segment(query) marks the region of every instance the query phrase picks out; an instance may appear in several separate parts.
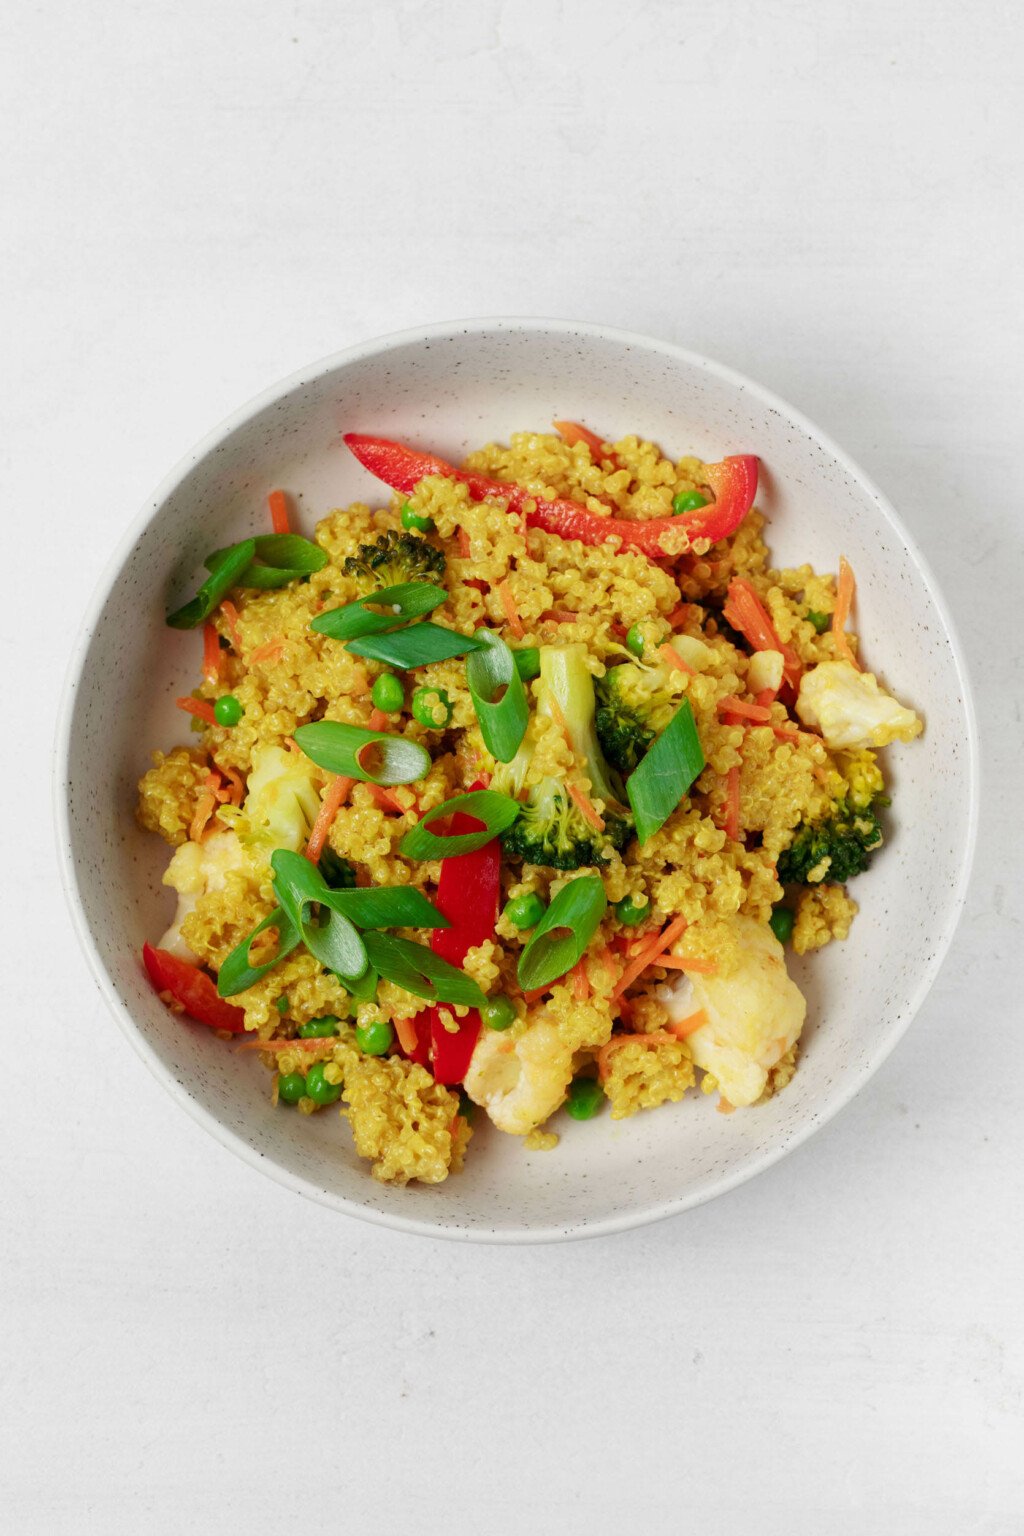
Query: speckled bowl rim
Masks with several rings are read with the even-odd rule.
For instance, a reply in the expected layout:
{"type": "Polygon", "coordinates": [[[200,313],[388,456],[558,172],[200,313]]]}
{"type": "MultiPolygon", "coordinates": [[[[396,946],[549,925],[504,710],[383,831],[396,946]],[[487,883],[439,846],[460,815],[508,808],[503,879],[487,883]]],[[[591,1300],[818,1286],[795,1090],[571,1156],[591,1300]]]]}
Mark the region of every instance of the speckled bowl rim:
{"type": "Polygon", "coordinates": [[[837,1115],[885,1062],[909,1026],[936,979],[963,912],[975,853],[979,808],[979,738],[970,680],[963,649],[942,592],[929,566],[889,501],[853,460],[800,411],[749,377],[682,347],[635,332],[581,321],[505,316],[438,322],[373,338],[316,361],[277,382],[231,413],[186,454],[161,482],[121,538],[98,583],[73,644],[58,714],[52,785],[60,875],[74,927],[103,998],[136,1052],[173,1099],[217,1140],[245,1162],[300,1195],[356,1218],[411,1234],[459,1241],[493,1243],[543,1243],[614,1234],[673,1216],[733,1190],[781,1160],[837,1115]],[[943,933],[922,970],[901,1019],[895,1020],[868,1061],[850,1076],[825,1107],[786,1140],[733,1173],[724,1173],[711,1188],[578,1226],[526,1226],[489,1232],[399,1215],[356,1204],[287,1171],[227,1127],[188,1093],[148,1044],[110,980],[86,919],[71,855],[69,777],[72,718],[87,651],[105,603],[129,555],[153,517],[200,460],[255,415],[322,374],[389,351],[450,336],[532,330],[612,342],[679,360],[749,394],[793,423],[837,462],[858,484],[895,531],[917,569],[942,622],[959,680],[967,728],[968,822],[966,847],[943,933]]]}

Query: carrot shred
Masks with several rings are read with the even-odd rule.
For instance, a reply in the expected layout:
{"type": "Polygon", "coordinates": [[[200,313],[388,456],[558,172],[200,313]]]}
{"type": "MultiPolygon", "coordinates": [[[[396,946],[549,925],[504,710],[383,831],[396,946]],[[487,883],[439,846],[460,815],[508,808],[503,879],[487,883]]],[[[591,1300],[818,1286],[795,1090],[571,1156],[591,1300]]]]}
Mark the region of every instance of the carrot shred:
{"type": "Polygon", "coordinates": [[[717,706],[719,712],[732,714],[744,718],[761,723],[767,723],[771,719],[770,711],[765,705],[753,704],[733,696],[728,696],[719,700],[717,706]]]}
{"type": "Polygon", "coordinates": [[[740,767],[736,765],[729,769],[726,782],[726,792],[724,830],[732,841],[740,841],[740,767]]]}
{"type": "Polygon", "coordinates": [[[215,684],[220,680],[221,672],[221,652],[219,635],[214,625],[210,621],[206,621],[203,626],[203,659],[202,668],[204,680],[209,684],[215,684]]]}
{"type": "Polygon", "coordinates": [[[291,532],[287,497],[282,490],[273,490],[268,497],[268,504],[271,516],[273,530],[275,534],[287,534],[291,532]]]}
{"type": "Polygon", "coordinates": [[[219,768],[220,772],[227,782],[229,787],[228,799],[232,804],[240,806],[244,798],[245,792],[245,784],[240,774],[233,768],[219,768]]]}
{"type": "Polygon", "coordinates": [[[512,594],[505,580],[495,584],[494,589],[498,596],[510,627],[516,638],[522,639],[526,633],[512,594]]]}
{"type": "Polygon", "coordinates": [[[355,781],[348,776],[336,776],[328,786],[309,837],[305,851],[305,857],[314,864],[318,862],[323,850],[331,827],[338,811],[345,802],[355,781]]]}
{"type": "Polygon", "coordinates": [[[567,786],[569,794],[586,822],[596,831],[604,831],[605,823],[585,792],[577,785],[571,784],[567,786]]]}
{"type": "Polygon", "coordinates": [[[667,621],[671,628],[675,629],[687,621],[691,605],[687,602],[683,602],[667,616],[667,621]]]}
{"type": "Polygon", "coordinates": [[[670,644],[667,643],[659,648],[657,654],[662,657],[670,667],[688,676],[696,675],[694,669],[690,667],[670,644]]]}
{"type": "Polygon", "coordinates": [[[175,706],[210,725],[217,725],[213,704],[209,701],[190,697],[175,698],[175,706]]]}
{"type": "Polygon", "coordinates": [[[249,665],[275,661],[279,658],[284,648],[285,640],[284,636],[276,636],[268,642],[252,651],[248,659],[249,665]]]}
{"type": "Polygon", "coordinates": [[[541,622],[551,622],[557,624],[569,624],[574,623],[578,620],[579,614],[573,611],[553,608],[544,611],[540,616],[541,622]]]}
{"type": "Polygon", "coordinates": [[[381,809],[387,811],[393,811],[401,815],[405,814],[405,808],[390,791],[381,786],[368,781],[365,786],[374,800],[381,809]]]}
{"type": "Polygon", "coordinates": [[[755,696],[755,703],[760,706],[767,708],[771,703],[775,701],[777,691],[770,687],[766,687],[758,692],[755,696]]]}
{"type": "Polygon", "coordinates": [[[238,656],[242,658],[242,645],[239,627],[239,617],[237,608],[230,600],[225,598],[220,605],[220,610],[223,615],[228,628],[232,646],[238,656]]]}
{"type": "Polygon", "coordinates": [[[612,995],[613,1000],[621,996],[637,977],[655,961],[659,955],[667,951],[687,926],[686,919],[680,916],[671,920],[664,929],[654,936],[624,970],[612,995]]]}
{"type": "MultiPolygon", "coordinates": [[[[553,981],[545,986],[527,991],[523,992],[524,1001],[531,1006],[549,991],[556,983],[553,981]]],[[[562,979],[557,977],[556,981],[562,979]]]]}
{"type": "Polygon", "coordinates": [[[803,669],[795,650],[780,641],[766,608],[749,581],[735,576],[730,583],[723,613],[728,624],[741,633],[755,650],[776,650],[782,654],[784,662],[784,678],[795,688],[798,684],[803,669]]]}
{"type": "Polygon", "coordinates": [[[205,788],[199,798],[193,818],[189,828],[189,839],[194,842],[200,842],[207,824],[217,805],[216,793],[211,788],[205,788]]]}
{"type": "Polygon", "coordinates": [[[418,1050],[419,1042],[415,1020],[411,1018],[404,1018],[394,1017],[392,1021],[399,1044],[408,1057],[418,1050]]]}
{"type": "Polygon", "coordinates": [[[851,647],[849,638],[845,632],[845,626],[851,610],[855,592],[855,578],[851,567],[845,556],[840,556],[836,603],[832,618],[831,631],[836,650],[859,671],[862,669],[851,647]]]}
{"type": "Polygon", "coordinates": [[[678,1039],[684,1039],[704,1025],[709,1020],[705,1009],[700,1009],[691,1015],[675,1024],[669,1026],[669,1031],[678,1039]]]}
{"type": "Polygon", "coordinates": [[[566,742],[571,747],[571,739],[568,724],[557,701],[551,694],[547,698],[547,704],[553,718],[561,731],[566,742]]]}
{"type": "Polygon", "coordinates": [[[385,729],[388,724],[388,715],[376,707],[374,707],[371,712],[368,728],[372,731],[381,731],[385,729]]]}
{"type": "Polygon", "coordinates": [[[655,963],[666,968],[694,974],[715,974],[717,970],[717,964],[714,960],[698,957],[682,957],[670,955],[662,955],[655,963]]]}
{"type": "Polygon", "coordinates": [[[579,442],[585,442],[595,460],[615,456],[605,453],[603,440],[581,424],[570,421],[557,420],[552,423],[556,431],[565,443],[570,447],[579,442]]]}
{"type": "Polygon", "coordinates": [[[591,991],[589,979],[586,969],[586,957],[581,957],[572,970],[574,999],[579,1002],[583,1002],[589,999],[591,991]]]}

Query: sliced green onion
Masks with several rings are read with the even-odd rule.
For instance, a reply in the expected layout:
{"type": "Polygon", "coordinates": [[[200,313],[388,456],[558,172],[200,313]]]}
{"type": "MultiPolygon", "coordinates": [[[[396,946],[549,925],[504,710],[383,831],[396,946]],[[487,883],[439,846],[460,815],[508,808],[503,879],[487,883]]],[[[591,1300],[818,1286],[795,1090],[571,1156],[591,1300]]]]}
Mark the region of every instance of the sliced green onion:
{"type": "Polygon", "coordinates": [[[481,646],[468,657],[466,665],[467,682],[485,746],[495,759],[506,764],[513,759],[525,735],[529,713],[524,686],[516,666],[514,654],[501,637],[487,629],[478,629],[474,636],[481,646]]]}
{"type": "Polygon", "coordinates": [[[477,641],[456,631],[424,621],[390,634],[381,634],[349,642],[348,649],[350,653],[404,670],[465,654],[478,649],[477,641]]]}
{"type": "Polygon", "coordinates": [[[419,582],[399,584],[370,593],[346,605],[323,612],[311,621],[309,628],[339,641],[346,641],[383,633],[401,626],[430,612],[445,601],[448,594],[442,587],[432,583],[419,582]]]}
{"type": "Polygon", "coordinates": [[[540,672],[540,653],[538,647],[526,647],[512,651],[517,671],[521,679],[525,682],[537,677],[540,672]]]}
{"type": "Polygon", "coordinates": [[[504,794],[489,790],[479,790],[453,797],[425,813],[419,823],[404,835],[399,845],[399,851],[404,857],[422,860],[447,857],[473,851],[485,845],[513,824],[521,809],[519,802],[504,794]],[[483,824],[480,830],[453,835],[438,835],[430,830],[430,823],[445,819],[460,811],[474,818],[483,824]]]}
{"type": "Polygon", "coordinates": [[[449,927],[450,923],[421,891],[414,887],[398,886],[394,887],[371,887],[335,892],[332,902],[336,910],[342,912],[361,929],[412,928],[440,929],[449,927]]]}
{"type": "Polygon", "coordinates": [[[358,1002],[371,1002],[375,1000],[379,979],[379,974],[371,964],[361,978],[346,978],[345,987],[350,996],[358,1002]]]}
{"type": "Polygon", "coordinates": [[[634,815],[638,840],[642,845],[662,826],[706,765],[689,700],[685,699],[666,727],[656,739],[626,783],[626,790],[634,815]]]}
{"type": "MultiPolygon", "coordinates": [[[[278,588],[322,569],[327,564],[327,554],[321,547],[300,535],[289,533],[264,535],[255,538],[255,557],[245,569],[235,585],[263,589],[278,588]]],[[[211,572],[215,572],[236,546],[229,546],[210,555],[204,563],[211,572]]]]}
{"type": "Polygon", "coordinates": [[[607,908],[607,898],[602,880],[596,875],[579,876],[563,886],[551,903],[520,956],[517,969],[518,981],[525,992],[548,985],[568,972],[583,955],[607,908]]]}
{"type": "Polygon", "coordinates": [[[363,940],[341,906],[343,899],[352,893],[331,890],[311,862],[302,855],[286,849],[278,849],[272,854],[271,865],[274,871],[273,888],[280,904],[294,930],[298,932],[305,946],[324,967],[342,977],[358,978],[366,972],[368,962],[363,940]],[[313,917],[312,906],[320,906],[319,920],[313,917]]]}
{"type": "Polygon", "coordinates": [[[217,988],[220,997],[232,997],[257,983],[300,944],[301,936],[279,906],[265,918],[226,958],[219,970],[217,988]],[[272,960],[254,966],[250,960],[250,948],[257,937],[271,927],[276,928],[278,935],[277,950],[272,960]]]}
{"type": "Polygon", "coordinates": [[[468,975],[436,955],[424,945],[377,932],[369,932],[365,941],[371,965],[387,980],[418,997],[434,1002],[445,1002],[479,1008],[487,1000],[480,988],[468,975]]]}
{"type": "Polygon", "coordinates": [[[191,601],[168,615],[166,621],[170,627],[184,630],[196,628],[210,617],[228,591],[240,584],[240,578],[251,562],[255,551],[255,540],[249,539],[223,552],[223,557],[191,601]]]}
{"type": "Polygon", "coordinates": [[[332,772],[363,781],[388,786],[410,783],[422,778],[430,771],[431,757],[424,747],[401,736],[366,730],[343,722],[321,721],[296,728],[293,739],[312,762],[332,772]]]}

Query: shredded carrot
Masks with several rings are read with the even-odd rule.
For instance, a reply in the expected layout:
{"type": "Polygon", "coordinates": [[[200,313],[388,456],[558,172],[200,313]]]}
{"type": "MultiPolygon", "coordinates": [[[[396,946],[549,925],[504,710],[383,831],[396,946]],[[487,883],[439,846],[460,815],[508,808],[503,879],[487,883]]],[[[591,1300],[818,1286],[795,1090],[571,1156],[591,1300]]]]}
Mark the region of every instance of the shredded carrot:
{"type": "Polygon", "coordinates": [[[729,769],[727,776],[724,829],[728,837],[735,842],[740,841],[740,770],[738,765],[729,769]]]}
{"type": "Polygon", "coordinates": [[[248,659],[249,665],[276,661],[280,656],[284,648],[285,640],[284,636],[276,636],[268,642],[252,651],[248,659]]]}
{"type": "Polygon", "coordinates": [[[694,974],[715,974],[717,970],[717,964],[714,960],[697,957],[682,957],[671,955],[662,955],[655,963],[666,968],[694,974]]]}
{"type": "Polygon", "coordinates": [[[371,712],[369,723],[369,729],[376,732],[384,730],[388,724],[389,718],[387,714],[374,706],[371,712]]]}
{"type": "Polygon", "coordinates": [[[175,700],[175,706],[210,725],[217,725],[213,704],[209,701],[191,697],[182,697],[175,700]]]}
{"type": "Polygon", "coordinates": [[[586,957],[582,957],[572,969],[574,999],[579,1002],[583,1002],[589,999],[591,990],[586,968],[586,957]]]}
{"type": "Polygon", "coordinates": [[[485,580],[477,578],[471,578],[464,581],[463,585],[469,587],[473,588],[482,594],[486,594],[489,589],[489,584],[485,580]]]}
{"type": "Polygon", "coordinates": [[[516,638],[522,639],[526,633],[512,594],[505,580],[495,584],[494,589],[499,598],[507,619],[509,626],[516,638]]]}
{"type": "Polygon", "coordinates": [[[795,741],[802,735],[809,736],[811,740],[818,739],[812,733],[802,732],[794,726],[785,726],[772,721],[771,728],[777,738],[788,741],[795,741]]]}
{"type": "Polygon", "coordinates": [[[233,805],[241,805],[245,792],[245,784],[240,774],[233,768],[220,768],[219,771],[226,780],[229,786],[228,798],[233,805]]]}
{"type": "Polygon", "coordinates": [[[683,602],[671,613],[668,616],[667,621],[671,628],[675,629],[686,622],[688,617],[691,605],[687,602],[683,602]]]}
{"type": "Polygon", "coordinates": [[[268,503],[272,521],[273,530],[275,534],[287,534],[291,532],[287,497],[282,490],[273,490],[268,497],[268,503]]]}
{"type": "Polygon", "coordinates": [[[230,792],[225,786],[219,771],[215,769],[209,773],[204,781],[204,789],[213,794],[217,803],[226,803],[230,798],[230,792]]]}
{"type": "Polygon", "coordinates": [[[719,1113],[726,1114],[730,1114],[734,1112],[735,1106],[725,1099],[720,1094],[717,1108],[719,1113]]]}
{"type": "Polygon", "coordinates": [[[717,707],[719,712],[730,714],[761,723],[767,723],[771,717],[769,709],[762,705],[749,703],[734,696],[728,696],[718,700],[717,707]]]}
{"type": "Polygon", "coordinates": [[[577,612],[554,608],[545,611],[540,616],[541,621],[559,624],[568,624],[575,623],[579,616],[577,612]]]}
{"type": "Polygon", "coordinates": [[[417,1029],[414,1018],[406,1018],[394,1017],[392,1022],[400,1045],[408,1057],[418,1050],[419,1042],[417,1029]]]}
{"type": "Polygon", "coordinates": [[[671,668],[679,671],[688,676],[696,675],[694,669],[688,665],[673,647],[667,643],[659,648],[657,654],[661,656],[671,668]]]}
{"type": "Polygon", "coordinates": [[[232,645],[237,655],[242,658],[242,643],[238,625],[239,621],[238,610],[230,600],[225,598],[220,605],[220,610],[223,615],[228,628],[232,645]]]}
{"type": "Polygon", "coordinates": [[[388,790],[381,786],[368,781],[365,786],[377,804],[382,810],[394,812],[401,815],[405,813],[405,809],[394,795],[388,790]]]}
{"type": "Polygon", "coordinates": [[[318,862],[324,848],[331,827],[338,811],[345,802],[355,781],[351,777],[337,776],[328,786],[309,837],[305,851],[306,858],[314,864],[318,862]]]}
{"type": "Polygon", "coordinates": [[[707,1023],[708,1017],[705,1009],[701,1009],[675,1024],[669,1026],[670,1033],[678,1039],[684,1039],[707,1023]]]}
{"type": "Polygon", "coordinates": [[[468,560],[471,556],[471,544],[468,532],[460,526],[457,531],[457,537],[460,557],[468,560]]]}
{"type": "Polygon", "coordinates": [[[845,632],[845,626],[851,610],[855,592],[855,578],[851,567],[845,556],[840,556],[836,603],[832,618],[831,631],[836,650],[859,671],[861,667],[854,653],[848,637],[845,632]]]}
{"type": "Polygon", "coordinates": [[[302,755],[302,750],[291,735],[283,737],[284,744],[287,750],[294,753],[302,755]]]}
{"type": "Polygon", "coordinates": [[[568,724],[562,711],[556,699],[549,693],[546,701],[551,714],[562,733],[567,745],[572,746],[568,724]]]}
{"type": "Polygon", "coordinates": [[[200,842],[207,824],[217,805],[216,793],[211,788],[205,788],[199,798],[193,818],[189,828],[189,839],[194,842],[200,842]]]}
{"type": "Polygon", "coordinates": [[[784,662],[784,678],[795,688],[801,676],[802,666],[794,650],[780,641],[766,608],[749,581],[735,576],[730,583],[723,613],[728,624],[741,633],[755,650],[776,650],[782,654],[784,662]]]}
{"type": "Polygon", "coordinates": [[[546,986],[523,992],[524,1001],[531,1006],[549,991],[556,982],[551,982],[546,986]]]}
{"type": "Polygon", "coordinates": [[[567,788],[570,795],[584,819],[593,829],[599,832],[605,830],[605,823],[589,798],[579,785],[569,784],[567,788]]]}
{"type": "Polygon", "coordinates": [[[219,681],[221,674],[221,652],[219,635],[214,625],[210,621],[206,621],[203,626],[203,659],[202,668],[204,680],[209,684],[215,684],[219,681]]]}
{"type": "Polygon", "coordinates": [[[758,692],[755,696],[755,701],[757,705],[767,708],[771,703],[775,701],[777,690],[770,687],[766,687],[758,692]]]}
{"type": "Polygon", "coordinates": [[[612,995],[613,999],[622,995],[638,976],[662,954],[667,951],[687,926],[686,919],[680,916],[672,920],[644,946],[640,953],[627,966],[619,980],[612,995]]]}
{"type": "Polygon", "coordinates": [[[586,444],[595,460],[615,456],[605,453],[603,440],[581,424],[570,421],[557,420],[552,423],[556,431],[570,448],[580,441],[586,444]]]}

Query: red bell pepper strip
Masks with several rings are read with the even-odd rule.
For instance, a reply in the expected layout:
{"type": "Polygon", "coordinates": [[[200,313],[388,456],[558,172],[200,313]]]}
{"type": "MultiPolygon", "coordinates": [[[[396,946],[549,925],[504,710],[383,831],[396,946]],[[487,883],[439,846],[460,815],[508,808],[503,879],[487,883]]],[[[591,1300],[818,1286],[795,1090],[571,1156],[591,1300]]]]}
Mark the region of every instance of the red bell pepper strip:
{"type": "Polygon", "coordinates": [[[624,547],[634,548],[652,559],[669,557],[662,547],[663,536],[682,527],[691,540],[699,538],[717,542],[736,530],[752,506],[757,487],[758,459],[753,455],[732,456],[706,467],[706,481],[717,497],[713,503],[678,516],[645,520],[630,520],[595,515],[575,501],[563,498],[547,501],[535,497],[523,487],[456,468],[436,456],[415,451],[398,442],[349,432],[343,439],[360,463],[380,480],[399,492],[410,493],[426,475],[454,477],[467,485],[474,500],[500,496],[511,511],[524,516],[528,525],[590,545],[599,545],[612,536],[619,537],[624,547]],[[533,504],[533,510],[526,510],[527,501],[533,504]]]}
{"type": "Polygon", "coordinates": [[[242,1009],[227,1002],[218,995],[215,982],[206,973],[168,951],[145,944],[143,948],[143,962],[156,992],[169,992],[190,1018],[211,1028],[238,1033],[245,1031],[245,1017],[242,1009]]]}

